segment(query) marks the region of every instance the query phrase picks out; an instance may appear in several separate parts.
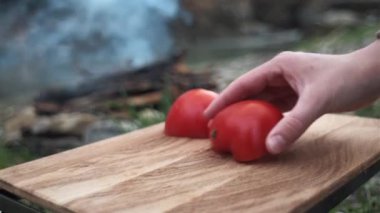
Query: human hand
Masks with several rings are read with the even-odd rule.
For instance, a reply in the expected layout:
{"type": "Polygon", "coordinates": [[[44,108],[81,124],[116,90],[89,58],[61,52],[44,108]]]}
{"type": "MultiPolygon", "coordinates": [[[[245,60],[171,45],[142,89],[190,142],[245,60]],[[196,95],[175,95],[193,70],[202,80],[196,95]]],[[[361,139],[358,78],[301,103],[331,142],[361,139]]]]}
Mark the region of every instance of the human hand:
{"type": "Polygon", "coordinates": [[[271,102],[285,112],[284,117],[271,131],[267,138],[266,145],[269,152],[273,154],[277,154],[283,151],[291,144],[319,117],[325,113],[332,112],[339,112],[352,110],[369,103],[379,97],[380,91],[380,62],[378,58],[380,54],[380,42],[375,42],[367,47],[352,53],[343,55],[331,55],[295,52],[283,52],[271,60],[241,76],[230,84],[212,103],[205,112],[206,117],[212,118],[225,107],[235,102],[246,99],[261,99],[271,102]]]}

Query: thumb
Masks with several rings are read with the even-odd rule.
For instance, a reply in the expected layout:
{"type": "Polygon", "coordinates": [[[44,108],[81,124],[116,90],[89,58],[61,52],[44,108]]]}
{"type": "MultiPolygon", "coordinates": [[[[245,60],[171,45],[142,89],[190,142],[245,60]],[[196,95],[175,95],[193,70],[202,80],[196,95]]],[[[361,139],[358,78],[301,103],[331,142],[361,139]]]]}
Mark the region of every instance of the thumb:
{"type": "Polygon", "coordinates": [[[292,110],[284,115],[283,119],[272,129],[267,138],[266,143],[267,150],[272,154],[278,154],[282,152],[299,138],[312,123],[322,114],[320,108],[316,103],[315,105],[315,98],[313,101],[309,98],[299,98],[298,102],[292,110]]]}

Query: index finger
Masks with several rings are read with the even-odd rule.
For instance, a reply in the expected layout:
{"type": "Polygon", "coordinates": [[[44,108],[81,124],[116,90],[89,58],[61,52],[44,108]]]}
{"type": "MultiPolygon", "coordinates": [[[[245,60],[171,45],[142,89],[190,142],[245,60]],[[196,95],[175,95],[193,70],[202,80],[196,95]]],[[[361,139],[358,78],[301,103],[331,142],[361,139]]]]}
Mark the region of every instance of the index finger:
{"type": "Polygon", "coordinates": [[[273,68],[273,64],[270,61],[263,64],[244,74],[237,79],[232,82],[227,88],[223,90],[220,94],[209,106],[204,112],[205,116],[211,119],[220,111],[224,108],[238,101],[243,100],[248,97],[255,95],[261,92],[267,85],[267,76],[273,68]]]}

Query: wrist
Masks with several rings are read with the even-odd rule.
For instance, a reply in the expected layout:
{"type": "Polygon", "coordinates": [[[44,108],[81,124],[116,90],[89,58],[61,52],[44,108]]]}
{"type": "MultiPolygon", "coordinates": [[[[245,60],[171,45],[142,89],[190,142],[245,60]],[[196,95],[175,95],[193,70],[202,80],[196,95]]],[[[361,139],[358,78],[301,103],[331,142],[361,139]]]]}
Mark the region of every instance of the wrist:
{"type": "Polygon", "coordinates": [[[358,71],[360,71],[360,75],[366,78],[368,85],[371,85],[371,90],[377,93],[380,97],[380,39],[377,40],[365,47],[349,54],[349,60],[355,64],[358,71]]]}
{"type": "Polygon", "coordinates": [[[365,67],[365,71],[372,72],[379,74],[380,74],[380,38],[375,41],[367,46],[352,53],[350,54],[354,57],[352,59],[363,66],[364,69],[365,67]]]}

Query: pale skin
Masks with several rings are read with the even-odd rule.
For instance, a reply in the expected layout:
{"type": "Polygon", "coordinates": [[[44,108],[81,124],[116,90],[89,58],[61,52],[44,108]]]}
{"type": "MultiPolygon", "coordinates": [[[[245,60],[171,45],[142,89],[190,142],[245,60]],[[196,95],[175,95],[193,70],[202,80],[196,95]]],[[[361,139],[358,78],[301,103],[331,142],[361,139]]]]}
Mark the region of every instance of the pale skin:
{"type": "Polygon", "coordinates": [[[269,61],[237,78],[225,89],[219,95],[206,110],[205,114],[208,118],[212,118],[227,106],[239,101],[247,99],[260,99],[268,101],[280,108],[284,112],[284,118],[272,129],[267,138],[266,145],[269,152],[273,154],[279,154],[285,150],[300,137],[303,133],[314,121],[325,113],[338,112],[353,110],[371,103],[380,97],[380,39],[361,49],[347,54],[333,55],[298,52],[285,52],[281,53],[269,61]]]}

